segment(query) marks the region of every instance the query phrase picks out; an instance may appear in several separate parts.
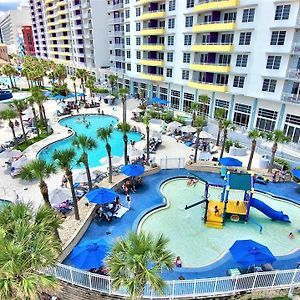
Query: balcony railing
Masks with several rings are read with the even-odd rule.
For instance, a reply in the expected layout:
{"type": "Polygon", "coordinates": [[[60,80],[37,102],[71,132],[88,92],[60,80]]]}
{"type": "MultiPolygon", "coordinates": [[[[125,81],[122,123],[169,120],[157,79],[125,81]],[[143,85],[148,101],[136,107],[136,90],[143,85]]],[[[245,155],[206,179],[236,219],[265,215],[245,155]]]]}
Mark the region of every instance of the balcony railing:
{"type": "Polygon", "coordinates": [[[198,61],[193,62],[195,63],[190,64],[190,69],[195,71],[204,72],[223,73],[228,73],[232,70],[231,69],[230,65],[221,64],[205,63],[198,61]]]}
{"type": "Polygon", "coordinates": [[[288,93],[283,93],[282,97],[282,101],[291,103],[300,104],[300,94],[297,95],[288,93]]]}
{"type": "Polygon", "coordinates": [[[140,20],[144,20],[155,19],[163,18],[167,15],[166,14],[165,10],[154,10],[152,11],[145,11],[141,14],[140,19],[140,20]]]}
{"type": "Polygon", "coordinates": [[[111,23],[123,23],[124,21],[124,17],[119,17],[117,18],[110,18],[108,22],[111,23]]]}
{"type": "Polygon", "coordinates": [[[205,82],[190,81],[188,84],[190,87],[202,90],[206,90],[218,92],[227,92],[228,90],[228,85],[226,84],[213,83],[205,82]]]}
{"type": "Polygon", "coordinates": [[[109,9],[110,11],[122,9],[124,7],[123,3],[116,3],[118,4],[113,4],[109,5],[109,9]]]}
{"type": "Polygon", "coordinates": [[[239,0],[200,0],[198,4],[194,6],[194,11],[199,12],[209,11],[214,10],[220,10],[234,8],[239,4],[239,0]]]}
{"type": "Polygon", "coordinates": [[[300,43],[295,43],[293,46],[292,50],[293,54],[300,54],[300,43]]]}
{"type": "Polygon", "coordinates": [[[200,44],[196,44],[192,45],[191,50],[197,52],[233,52],[234,48],[233,44],[212,43],[205,43],[207,44],[202,43],[200,44]]]}
{"type": "Polygon", "coordinates": [[[145,43],[139,47],[141,48],[139,49],[146,51],[163,51],[165,49],[165,45],[163,44],[157,44],[145,43]]]}
{"type": "Polygon", "coordinates": [[[195,32],[211,32],[226,31],[230,31],[235,29],[236,27],[236,23],[234,20],[231,20],[227,21],[223,21],[211,22],[196,24],[192,27],[192,31],[195,32]]]}
{"type": "Polygon", "coordinates": [[[300,69],[289,69],[287,72],[287,73],[286,77],[290,79],[300,79],[300,69]]]}
{"type": "Polygon", "coordinates": [[[148,28],[143,28],[140,32],[141,35],[161,35],[165,34],[165,27],[161,27],[155,28],[150,27],[148,28]]]}

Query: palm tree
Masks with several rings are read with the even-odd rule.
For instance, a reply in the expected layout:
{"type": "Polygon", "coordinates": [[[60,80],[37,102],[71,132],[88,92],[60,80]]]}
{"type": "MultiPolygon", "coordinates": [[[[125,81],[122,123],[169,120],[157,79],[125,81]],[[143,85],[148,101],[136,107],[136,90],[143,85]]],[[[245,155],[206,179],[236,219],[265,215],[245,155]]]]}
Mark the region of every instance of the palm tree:
{"type": "Polygon", "coordinates": [[[77,69],[75,76],[79,79],[80,79],[81,83],[81,85],[83,92],[84,95],[83,98],[85,102],[85,87],[89,73],[87,70],[83,69],[77,69]]]}
{"type": "Polygon", "coordinates": [[[90,91],[90,95],[92,98],[92,94],[94,87],[94,85],[96,81],[96,78],[93,76],[89,75],[87,79],[86,85],[89,89],[90,91]]]}
{"type": "Polygon", "coordinates": [[[109,80],[113,93],[115,90],[115,86],[117,85],[118,79],[118,75],[116,75],[112,74],[108,76],[108,80],[109,80]]]}
{"type": "Polygon", "coordinates": [[[94,139],[89,137],[85,135],[79,135],[75,137],[72,144],[82,150],[82,154],[79,160],[79,162],[83,163],[85,167],[88,181],[89,189],[92,189],[92,181],[90,171],[87,151],[90,150],[94,149],[97,147],[97,143],[94,139]]]}
{"type": "Polygon", "coordinates": [[[263,137],[264,135],[265,134],[257,129],[253,129],[253,130],[248,132],[248,138],[252,140],[252,143],[251,150],[247,167],[247,170],[251,170],[252,160],[253,162],[253,157],[255,152],[257,141],[257,139],[263,137]]]}
{"type": "Polygon", "coordinates": [[[36,211],[27,204],[21,203],[11,204],[3,208],[0,213],[0,225],[1,229],[0,234],[0,270],[1,276],[0,299],[39,299],[43,290],[52,290],[56,288],[56,277],[44,274],[41,270],[54,266],[60,253],[61,248],[59,240],[55,239],[52,233],[58,228],[60,222],[56,217],[54,211],[46,207],[39,207],[36,211]]]}
{"type": "Polygon", "coordinates": [[[53,160],[57,162],[56,163],[59,168],[64,171],[70,186],[73,201],[75,218],[76,220],[80,220],[79,212],[76,194],[73,181],[72,166],[75,162],[75,157],[76,155],[74,150],[72,149],[64,149],[66,150],[61,150],[55,151],[53,155],[53,160]]]}
{"type": "Polygon", "coordinates": [[[216,144],[218,147],[220,144],[220,140],[222,129],[222,124],[224,119],[226,115],[226,110],[222,108],[216,108],[215,113],[215,119],[219,120],[218,121],[218,132],[216,144]]]}
{"type": "Polygon", "coordinates": [[[266,138],[268,142],[269,141],[273,142],[271,159],[269,164],[268,171],[270,174],[272,171],[276,153],[278,148],[278,144],[281,143],[281,144],[288,143],[291,141],[290,137],[285,136],[284,132],[280,130],[275,130],[272,132],[270,132],[266,134],[266,138]]]}
{"type": "Polygon", "coordinates": [[[7,108],[7,109],[0,111],[0,118],[4,120],[9,122],[9,127],[11,128],[13,136],[14,142],[14,144],[17,148],[18,146],[18,140],[17,140],[14,128],[14,123],[13,125],[12,119],[14,119],[18,116],[17,115],[16,111],[11,108],[7,108]]]}
{"type": "Polygon", "coordinates": [[[126,166],[128,163],[127,147],[128,143],[128,138],[127,133],[129,133],[131,128],[129,124],[127,123],[121,123],[119,124],[118,125],[118,129],[120,129],[121,130],[123,134],[124,148],[124,162],[126,166]]]}
{"type": "Polygon", "coordinates": [[[191,103],[192,117],[192,126],[194,126],[195,119],[196,117],[196,113],[199,109],[200,108],[200,104],[197,102],[193,102],[191,103]]]}
{"type": "Polygon", "coordinates": [[[29,90],[31,88],[31,84],[29,79],[30,73],[30,69],[25,67],[25,69],[24,67],[21,71],[21,76],[26,78],[29,90]]]}
{"type": "Polygon", "coordinates": [[[57,79],[59,85],[63,85],[66,78],[67,78],[67,74],[66,67],[62,64],[57,64],[59,65],[55,65],[53,72],[53,76],[57,79]]]}
{"type": "Polygon", "coordinates": [[[49,199],[48,187],[45,181],[49,177],[57,172],[56,166],[52,163],[48,163],[45,161],[41,159],[35,159],[29,163],[25,166],[21,168],[20,176],[22,179],[31,181],[35,180],[39,181],[39,188],[45,203],[48,207],[52,207],[49,199]]]}
{"type": "MultiPolygon", "coordinates": [[[[36,102],[35,98],[32,96],[28,98],[27,101],[28,106],[30,106],[32,110],[33,114],[34,122],[34,126],[37,126],[38,120],[37,118],[35,106],[36,102]]],[[[39,132],[38,130],[38,137],[40,133],[39,132]]]]}
{"type": "Polygon", "coordinates": [[[42,121],[45,128],[47,131],[48,126],[47,125],[47,118],[45,112],[44,103],[47,99],[47,97],[42,92],[40,87],[33,87],[31,90],[32,96],[30,97],[33,97],[39,108],[39,110],[40,120],[42,121]]]}
{"type": "Polygon", "coordinates": [[[194,163],[196,163],[198,154],[199,141],[199,137],[200,133],[201,132],[204,125],[205,125],[205,121],[203,117],[199,116],[197,116],[194,122],[194,126],[196,129],[196,145],[194,159],[194,163]]]}
{"type": "Polygon", "coordinates": [[[200,108],[199,106],[200,114],[204,117],[205,115],[205,104],[208,104],[210,100],[210,98],[206,95],[200,95],[199,98],[199,102],[200,108]]]}
{"type": "Polygon", "coordinates": [[[77,104],[77,96],[76,81],[76,76],[74,75],[75,76],[71,76],[70,78],[73,82],[73,84],[75,95],[75,101],[77,104]]]}
{"type": "Polygon", "coordinates": [[[9,77],[11,85],[11,88],[15,87],[15,83],[14,83],[13,79],[17,74],[18,76],[18,71],[12,66],[8,64],[6,65],[4,65],[1,70],[2,74],[9,77]]]}
{"type": "Polygon", "coordinates": [[[165,238],[161,235],[154,237],[149,233],[142,232],[138,233],[130,232],[127,237],[118,239],[112,249],[110,254],[106,259],[106,263],[110,271],[110,276],[112,280],[112,286],[116,289],[123,287],[125,287],[129,293],[131,299],[142,299],[146,285],[147,283],[156,292],[163,294],[163,290],[165,286],[163,279],[158,275],[163,270],[172,270],[174,263],[174,255],[167,248],[168,239],[165,238]]]}
{"type": "Polygon", "coordinates": [[[221,151],[219,159],[221,159],[223,156],[225,148],[226,142],[228,135],[228,130],[234,130],[235,128],[234,124],[229,120],[224,119],[222,122],[222,126],[221,127],[223,131],[223,139],[221,151]]]}
{"type": "Polygon", "coordinates": [[[99,128],[97,131],[97,135],[100,139],[106,143],[106,149],[108,157],[109,163],[109,180],[108,178],[109,183],[112,183],[112,170],[111,153],[111,147],[108,141],[111,135],[113,128],[112,130],[112,126],[111,126],[107,128],[99,128]]]}
{"type": "Polygon", "coordinates": [[[147,152],[146,156],[147,162],[149,162],[150,156],[150,130],[149,125],[150,121],[150,117],[146,115],[143,119],[143,123],[145,124],[146,128],[146,132],[147,152]]]}
{"type": "Polygon", "coordinates": [[[26,108],[27,107],[25,102],[22,100],[16,100],[16,99],[11,102],[11,107],[15,109],[19,117],[20,122],[23,134],[25,141],[26,144],[27,142],[27,137],[25,131],[24,125],[22,117],[22,113],[26,108]]]}
{"type": "Polygon", "coordinates": [[[126,123],[126,107],[127,95],[129,92],[128,88],[122,88],[119,90],[119,94],[121,98],[123,110],[123,123],[126,123]]]}

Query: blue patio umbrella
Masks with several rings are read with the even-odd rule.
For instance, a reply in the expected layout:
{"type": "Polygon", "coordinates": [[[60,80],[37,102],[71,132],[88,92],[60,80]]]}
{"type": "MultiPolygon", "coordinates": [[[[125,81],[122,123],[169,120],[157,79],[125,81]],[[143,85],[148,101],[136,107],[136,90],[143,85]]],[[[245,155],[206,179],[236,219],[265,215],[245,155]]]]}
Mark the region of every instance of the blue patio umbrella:
{"type": "Polygon", "coordinates": [[[140,165],[136,164],[130,164],[123,166],[121,169],[121,173],[122,173],[128,176],[138,176],[144,173],[144,167],[140,165]]]}
{"type": "Polygon", "coordinates": [[[44,96],[49,97],[53,96],[52,95],[52,92],[48,91],[45,91],[43,92],[44,96]]]}
{"type": "Polygon", "coordinates": [[[252,240],[237,240],[231,247],[229,250],[234,260],[239,264],[243,266],[248,266],[259,265],[267,263],[273,263],[276,259],[269,249],[269,248],[259,243],[252,240]]]}
{"type": "Polygon", "coordinates": [[[55,100],[62,100],[66,98],[66,96],[61,95],[57,95],[52,98],[55,100]]]}
{"type": "Polygon", "coordinates": [[[80,97],[87,96],[83,93],[77,93],[77,96],[80,97]]]}
{"type": "Polygon", "coordinates": [[[163,99],[157,98],[159,97],[156,97],[152,98],[149,102],[149,104],[155,104],[153,103],[164,105],[166,105],[170,102],[168,101],[163,99]]]}
{"type": "Polygon", "coordinates": [[[240,167],[242,166],[242,162],[240,160],[230,157],[224,157],[222,158],[221,158],[219,162],[220,162],[221,165],[226,166],[240,167]]]}
{"type": "Polygon", "coordinates": [[[77,94],[78,93],[74,94],[76,93],[70,93],[65,97],[68,98],[72,98],[76,96],[77,94]]]}
{"type": "Polygon", "coordinates": [[[88,192],[85,197],[91,202],[101,205],[105,204],[110,203],[116,198],[117,194],[113,190],[106,188],[97,188],[99,189],[94,189],[88,192]]]}
{"type": "Polygon", "coordinates": [[[300,180],[300,169],[294,169],[292,172],[293,176],[300,180]]]}
{"type": "Polygon", "coordinates": [[[88,270],[94,268],[98,268],[102,266],[104,258],[106,257],[109,250],[108,246],[106,242],[102,240],[88,240],[76,246],[73,250],[70,255],[70,259],[73,264],[78,268],[88,270]]]}

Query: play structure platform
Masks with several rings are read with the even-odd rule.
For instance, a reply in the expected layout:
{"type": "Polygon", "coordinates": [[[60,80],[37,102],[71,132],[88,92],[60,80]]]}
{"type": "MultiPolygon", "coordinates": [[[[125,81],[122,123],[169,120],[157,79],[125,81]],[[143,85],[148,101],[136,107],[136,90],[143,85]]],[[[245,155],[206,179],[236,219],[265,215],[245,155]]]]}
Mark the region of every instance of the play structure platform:
{"type": "Polygon", "coordinates": [[[208,203],[207,214],[206,221],[206,225],[207,227],[220,229],[223,228],[223,218],[224,206],[224,202],[210,200],[208,203]],[[219,210],[219,211],[216,215],[215,212],[215,206],[217,206],[219,210]]]}
{"type": "Polygon", "coordinates": [[[247,213],[247,206],[245,202],[243,201],[233,201],[229,200],[227,204],[226,213],[230,214],[241,215],[246,215],[247,213]]]}

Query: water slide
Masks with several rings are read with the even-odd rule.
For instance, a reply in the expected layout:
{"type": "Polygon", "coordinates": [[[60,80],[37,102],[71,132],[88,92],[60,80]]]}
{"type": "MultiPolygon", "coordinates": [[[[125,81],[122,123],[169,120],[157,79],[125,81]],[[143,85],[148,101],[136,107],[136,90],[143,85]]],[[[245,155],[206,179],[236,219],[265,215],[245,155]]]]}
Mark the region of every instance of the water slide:
{"type": "Polygon", "coordinates": [[[273,209],[269,206],[260,200],[253,198],[251,202],[251,206],[262,212],[264,214],[270,218],[274,220],[277,220],[285,222],[290,222],[288,215],[285,214],[281,211],[277,211],[273,209]]]}

